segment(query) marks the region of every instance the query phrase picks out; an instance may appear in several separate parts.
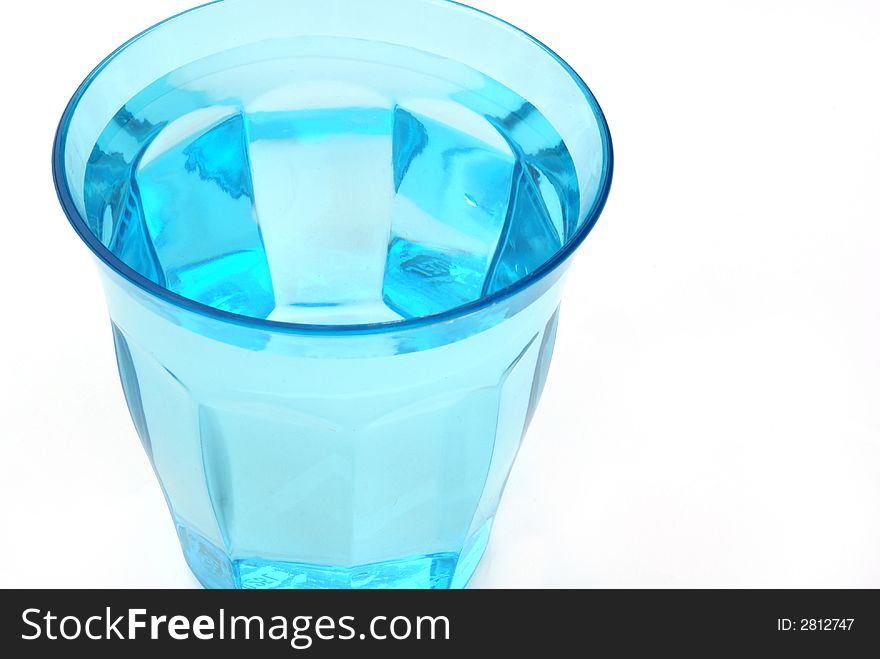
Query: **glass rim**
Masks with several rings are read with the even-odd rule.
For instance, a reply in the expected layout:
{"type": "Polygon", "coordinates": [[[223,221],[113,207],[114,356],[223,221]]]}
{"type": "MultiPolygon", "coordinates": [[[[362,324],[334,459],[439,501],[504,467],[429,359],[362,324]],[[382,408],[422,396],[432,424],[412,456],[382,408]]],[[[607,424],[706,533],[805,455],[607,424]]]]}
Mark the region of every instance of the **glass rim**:
{"type": "Polygon", "coordinates": [[[417,0],[422,3],[452,5],[496,24],[500,29],[509,30],[519,37],[524,37],[552,58],[578,86],[592,111],[601,135],[603,165],[596,197],[587,210],[575,233],[550,257],[533,271],[507,287],[464,304],[433,314],[398,320],[369,323],[337,324],[310,324],[276,321],[225,311],[180,295],[152,281],[122,261],[94,235],[73,201],[69,188],[64,161],[65,141],[73,115],[82,97],[106,66],[133,44],[148,34],[182,16],[227,1],[212,0],[169,17],[149,27],[128,40],[103,59],[81,83],[64,110],[53,141],[52,170],[55,189],[65,215],[79,236],[99,259],[114,272],[146,293],[172,305],[194,313],[220,321],[268,331],[315,334],[369,334],[407,330],[450,322],[476,313],[516,295],[533,286],[552,273],[573,255],[594,227],[606,204],[613,176],[614,160],[612,140],[605,115],[589,87],[567,62],[541,41],[514,25],[489,13],[453,0],[417,0]]]}

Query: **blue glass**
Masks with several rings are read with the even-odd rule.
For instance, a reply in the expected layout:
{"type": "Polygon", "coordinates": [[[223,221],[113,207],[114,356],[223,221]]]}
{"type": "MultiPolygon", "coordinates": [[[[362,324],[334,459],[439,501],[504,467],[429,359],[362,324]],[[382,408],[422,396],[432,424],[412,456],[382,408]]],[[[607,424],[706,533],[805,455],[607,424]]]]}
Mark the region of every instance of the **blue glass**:
{"type": "Polygon", "coordinates": [[[80,87],[63,116],[55,144],[54,173],[60,200],[72,225],[95,254],[106,292],[119,369],[131,417],[165,494],[186,559],[202,585],[217,588],[464,587],[482,556],[505,483],[543,389],[553,350],[564,273],[605,204],[611,179],[612,147],[602,112],[582,80],[546,47],[506,23],[456,3],[432,0],[221,0],[174,17],[131,40],[102,63],[80,87]]]}

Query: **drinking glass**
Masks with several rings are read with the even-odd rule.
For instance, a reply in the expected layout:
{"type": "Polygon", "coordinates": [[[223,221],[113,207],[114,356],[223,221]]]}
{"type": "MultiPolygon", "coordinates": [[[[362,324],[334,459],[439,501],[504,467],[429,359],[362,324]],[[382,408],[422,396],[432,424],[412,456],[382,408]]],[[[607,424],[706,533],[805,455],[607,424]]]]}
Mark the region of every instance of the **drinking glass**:
{"type": "Polygon", "coordinates": [[[164,493],[186,560],[200,583],[209,588],[454,588],[466,586],[484,551],[506,480],[544,388],[555,340],[564,273],[606,203],[612,172],[611,140],[601,110],[579,75],[541,43],[498,19],[453,2],[431,0],[223,0],[182,13],[136,36],[108,57],[81,85],[63,115],[54,145],[53,170],[61,205],[75,230],[95,255],[107,298],[119,371],[132,420],[164,493]]]}

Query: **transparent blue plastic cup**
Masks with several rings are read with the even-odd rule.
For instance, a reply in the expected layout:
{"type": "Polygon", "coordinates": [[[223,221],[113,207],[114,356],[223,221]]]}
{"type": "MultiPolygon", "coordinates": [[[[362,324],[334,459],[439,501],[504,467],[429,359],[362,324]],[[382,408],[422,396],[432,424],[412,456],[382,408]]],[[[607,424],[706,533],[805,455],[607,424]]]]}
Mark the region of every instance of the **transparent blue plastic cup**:
{"type": "Polygon", "coordinates": [[[136,36],[104,61],[82,84],[63,115],[55,143],[54,176],[64,212],[96,257],[107,296],[121,380],[132,419],[165,494],[187,562],[201,583],[212,588],[464,587],[484,552],[505,482],[543,390],[554,344],[564,273],[606,203],[612,172],[611,142],[602,112],[582,80],[547,48],[518,29],[469,7],[438,0],[223,0],[183,13],[136,36]]]}

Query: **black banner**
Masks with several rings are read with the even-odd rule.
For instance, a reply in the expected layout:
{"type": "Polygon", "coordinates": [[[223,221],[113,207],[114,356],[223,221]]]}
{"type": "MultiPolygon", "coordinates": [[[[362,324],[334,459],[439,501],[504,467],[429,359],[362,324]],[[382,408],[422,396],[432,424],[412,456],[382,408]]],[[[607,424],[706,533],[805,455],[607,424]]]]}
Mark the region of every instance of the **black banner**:
{"type": "Polygon", "coordinates": [[[159,650],[165,657],[217,650],[222,643],[253,657],[343,656],[360,651],[379,652],[386,656],[448,657],[450,652],[535,653],[539,656],[573,656],[603,652],[627,653],[653,646],[659,651],[715,652],[720,649],[754,652],[812,650],[838,654],[852,650],[875,651],[880,645],[880,598],[877,591],[660,591],[422,591],[5,591],[0,594],[0,647],[8,657],[36,651],[38,656],[61,656],[62,652],[83,650],[91,657],[117,657],[129,647],[159,650]]]}

